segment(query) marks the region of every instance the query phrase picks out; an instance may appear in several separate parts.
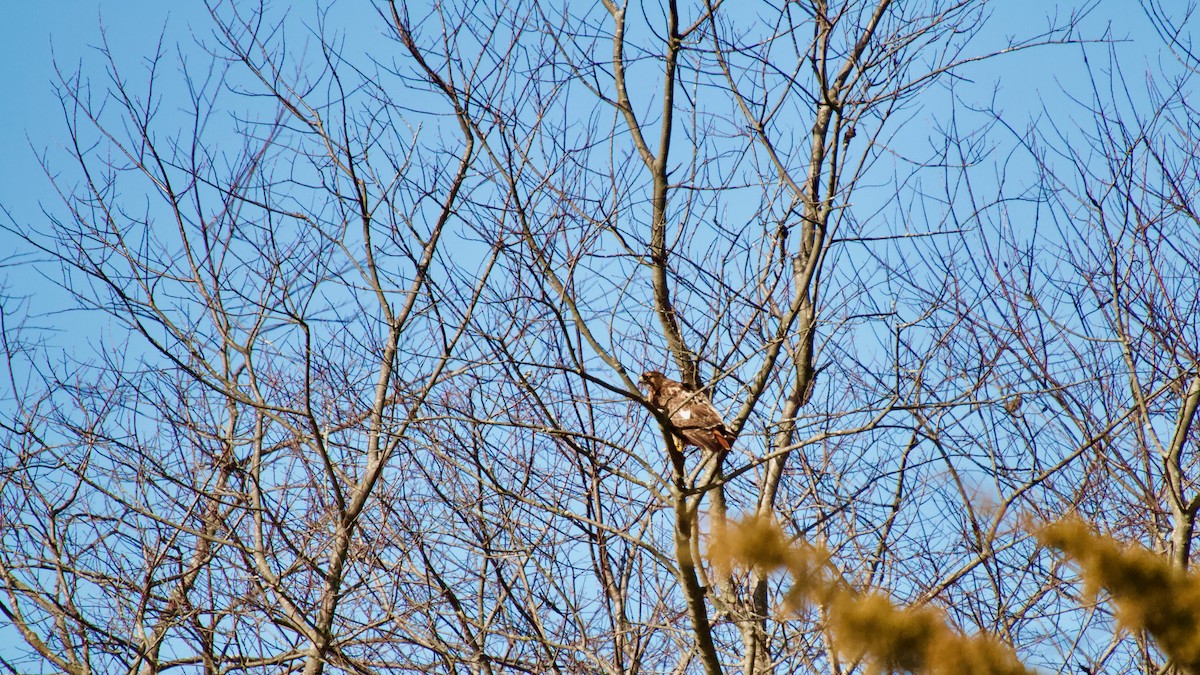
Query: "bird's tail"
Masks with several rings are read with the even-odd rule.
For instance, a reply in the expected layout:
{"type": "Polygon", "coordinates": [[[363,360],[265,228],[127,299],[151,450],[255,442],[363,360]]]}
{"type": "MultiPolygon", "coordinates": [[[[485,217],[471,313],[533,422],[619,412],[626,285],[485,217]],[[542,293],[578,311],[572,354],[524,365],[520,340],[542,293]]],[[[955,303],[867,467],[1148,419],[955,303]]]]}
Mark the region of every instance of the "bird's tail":
{"type": "Polygon", "coordinates": [[[713,428],[711,432],[718,446],[724,451],[728,452],[731,448],[731,440],[724,429],[718,428],[713,428]]]}

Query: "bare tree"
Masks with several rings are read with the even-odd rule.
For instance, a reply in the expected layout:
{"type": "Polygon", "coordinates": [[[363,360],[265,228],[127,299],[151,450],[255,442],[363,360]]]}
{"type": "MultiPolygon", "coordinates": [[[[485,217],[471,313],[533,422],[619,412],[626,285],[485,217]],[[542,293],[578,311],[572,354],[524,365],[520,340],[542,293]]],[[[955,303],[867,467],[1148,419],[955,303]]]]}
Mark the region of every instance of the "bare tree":
{"type": "Polygon", "coordinates": [[[369,659],[380,636],[372,593],[380,578],[363,542],[403,460],[425,442],[413,427],[430,415],[490,265],[489,241],[476,248],[475,285],[463,281],[466,260],[449,273],[441,249],[475,153],[470,130],[439,138],[442,153],[417,144],[422,134],[405,126],[399,108],[357,72],[353,87],[339,78],[349,68],[334,51],[322,52],[317,80],[289,79],[279,70],[290,57],[266,15],[231,10],[214,16],[217,48],[208,72],[185,72],[184,130],[159,127],[164,102],[157,92],[164,54],[155,55],[140,87],[112,62],[113,87],[97,99],[81,79],[65,75],[60,90],[81,182],[61,185],[67,211],[49,230],[25,230],[26,240],[63,263],[63,281],[84,307],[106,316],[117,342],[101,341],[93,360],[70,359],[43,369],[41,387],[15,389],[28,420],[9,429],[13,452],[6,468],[3,564],[6,615],[43,662],[66,672],[157,672],[176,667],[321,671],[327,663],[354,670],[369,659]],[[246,95],[240,116],[221,129],[219,96],[246,95]]]}
{"type": "Polygon", "coordinates": [[[1157,653],[1108,634],[1107,609],[1077,606],[1069,577],[1032,539],[1017,517],[1075,510],[1188,561],[1196,508],[1191,477],[1196,399],[1195,270],[1190,110],[1178,93],[1136,135],[1102,115],[1090,154],[1063,128],[1061,140],[983,115],[955,87],[981,59],[1079,39],[1075,14],[1010,41],[997,39],[984,0],[763,3],[406,3],[385,1],[371,15],[290,17],[252,3],[214,3],[203,68],[188,58],[175,79],[160,52],[139,77],[112,59],[103,92],[84,75],[64,73],[60,85],[73,170],[48,165],[64,200],[50,222],[9,227],[60,270],[97,348],[57,354],[5,296],[7,356],[0,560],[4,615],[28,646],[17,668],[86,672],[223,671],[561,673],[864,671],[866,664],[838,650],[822,605],[784,619],[781,580],[709,564],[705,544],[714,524],[735,513],[773,519],[792,537],[822,544],[841,583],[945,610],[958,631],[993,636],[1038,665],[1151,663],[1157,653]],[[736,439],[730,452],[687,451],[635,383],[644,370],[663,370],[712,399],[736,439]],[[988,151],[1013,145],[1030,173],[1015,187],[988,151]],[[1055,617],[1066,611],[1079,631],[1066,637],[1055,617]],[[1038,219],[1038,239],[1012,219],[1038,219]]]}
{"type": "MultiPolygon", "coordinates": [[[[1189,569],[1199,500],[1196,489],[1200,435],[1195,413],[1200,403],[1200,335],[1196,321],[1200,298],[1200,223],[1196,213],[1197,137],[1194,132],[1200,115],[1186,97],[1194,79],[1193,69],[1140,86],[1113,52],[1103,66],[1092,66],[1094,127],[1081,131],[1055,128],[1033,147],[1045,172],[1043,183],[1052,189],[1044,220],[1053,223],[1043,256],[1056,264],[1016,264],[1031,253],[1006,241],[1001,265],[1014,271],[1006,303],[1030,332],[1046,335],[1041,346],[1023,349],[1036,381],[1053,394],[1066,415],[1088,430],[1070,459],[1079,465],[1056,479],[1077,483],[1059,493],[1070,498],[1060,507],[1076,511],[1112,534],[1160,552],[1181,570],[1189,569]],[[1061,153],[1067,165],[1043,160],[1051,152],[1061,153]]],[[[1142,637],[1134,662],[1145,672],[1169,672],[1169,663],[1142,637]]],[[[1128,648],[1115,639],[1099,660],[1128,648]]],[[[1041,499],[1041,508],[1054,508],[1055,500],[1041,499]]]]}
{"type": "MultiPolygon", "coordinates": [[[[642,7],[612,3],[589,9],[533,3],[466,12],[442,6],[423,16],[392,2],[391,17],[420,77],[456,110],[468,110],[506,208],[479,236],[501,229],[514,239],[503,253],[511,283],[500,294],[529,300],[518,305],[490,304],[481,336],[494,347],[495,382],[505,382],[509,426],[543,436],[549,452],[603,459],[597,482],[610,472],[643,488],[628,494],[609,494],[583,514],[555,510],[565,495],[590,494],[585,484],[522,499],[592,531],[595,582],[610,607],[614,634],[640,637],[613,640],[618,665],[634,662],[630,651],[660,631],[629,619],[630,597],[663,597],[658,589],[678,584],[678,609],[688,620],[679,640],[693,645],[674,666],[720,673],[733,662],[746,672],[770,671],[775,663],[802,663],[820,669],[841,667],[816,618],[802,631],[769,621],[772,592],[769,579],[720,576],[703,564],[703,499],[717,519],[729,508],[789,519],[801,534],[825,537],[873,562],[867,583],[883,583],[897,510],[924,509],[923,496],[910,497],[908,454],[928,434],[927,413],[969,404],[970,387],[951,400],[925,401],[922,380],[899,373],[920,371],[933,355],[900,356],[885,336],[876,355],[859,358],[843,340],[891,333],[897,315],[870,297],[871,285],[905,278],[912,270],[882,267],[874,280],[852,266],[877,242],[947,236],[954,228],[893,229],[849,208],[861,182],[870,183],[892,138],[889,124],[897,112],[912,112],[916,95],[983,54],[967,50],[987,9],[972,2],[899,7],[886,2],[731,8],[723,5],[642,7]],[[660,442],[637,441],[605,419],[623,419],[628,398],[644,403],[633,385],[638,372],[671,364],[685,384],[725,401],[728,426],[740,435],[733,456],[685,456],[664,418],[660,442]],[[609,538],[633,531],[648,533],[637,544],[664,566],[649,590],[615,584],[625,569],[606,555],[609,538]],[[596,522],[607,503],[644,521],[596,522]],[[923,410],[896,436],[894,416],[907,408],[923,410]],[[880,442],[899,444],[899,461],[879,452],[880,442]],[[670,515],[670,529],[652,526],[655,514],[670,515]],[[587,104],[601,111],[582,118],[574,112],[587,104]],[[523,64],[528,58],[548,65],[530,72],[523,64]],[[482,56],[465,59],[464,40],[482,56]]],[[[987,547],[951,573],[916,582],[930,600],[993,555],[987,547]]],[[[1069,36],[1070,22],[1005,49],[1016,50],[1069,36]]],[[[860,197],[890,205],[894,198],[867,190],[860,197]]],[[[503,472],[490,489],[503,492],[514,478],[503,472]]],[[[497,422],[490,416],[464,415],[467,425],[497,422]]],[[[926,557],[944,552],[919,542],[926,557]]]]}

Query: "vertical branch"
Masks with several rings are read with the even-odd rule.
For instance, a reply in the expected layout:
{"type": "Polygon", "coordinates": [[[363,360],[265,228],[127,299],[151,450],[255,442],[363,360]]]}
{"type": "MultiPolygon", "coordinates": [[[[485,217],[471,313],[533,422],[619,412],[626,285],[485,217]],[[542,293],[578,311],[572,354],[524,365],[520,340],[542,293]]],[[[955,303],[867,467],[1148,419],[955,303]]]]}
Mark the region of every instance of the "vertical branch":
{"type": "Polygon", "coordinates": [[[632,106],[628,92],[624,52],[625,42],[625,9],[617,6],[612,0],[603,0],[614,21],[613,42],[613,68],[617,107],[624,117],[635,147],[649,172],[652,183],[651,213],[650,264],[655,310],[661,325],[668,349],[675,361],[683,383],[693,388],[699,388],[700,380],[696,355],[689,349],[683,336],[671,297],[668,273],[671,253],[667,245],[667,214],[669,185],[668,166],[675,106],[676,70],[682,42],[680,34],[677,1],[669,0],[667,10],[667,38],[664,55],[661,128],[657,152],[651,150],[632,106]]]}
{"type": "MultiPolygon", "coordinates": [[[[603,0],[614,22],[613,41],[613,66],[616,103],[631,133],[635,147],[649,172],[652,184],[651,214],[650,261],[654,306],[670,353],[674,359],[683,383],[696,390],[701,386],[696,356],[686,345],[671,297],[668,273],[671,253],[667,245],[668,170],[675,105],[676,70],[682,42],[679,32],[678,6],[676,0],[668,0],[662,92],[662,118],[657,152],[651,151],[633,109],[627,88],[624,52],[625,28],[625,11],[610,0],[603,0]]],[[[712,628],[694,554],[698,543],[698,501],[689,498],[684,458],[670,430],[663,427],[661,431],[671,462],[674,522],[673,539],[681,585],[703,666],[709,675],[718,675],[722,669],[713,639],[712,628]]]]}
{"type": "Polygon", "coordinates": [[[1172,436],[1164,460],[1169,491],[1172,495],[1168,502],[1173,515],[1172,538],[1172,559],[1177,567],[1186,571],[1189,566],[1195,522],[1200,505],[1200,493],[1188,499],[1184,492],[1185,478],[1182,459],[1184,447],[1200,404],[1200,373],[1194,373],[1181,401],[1172,436]]]}

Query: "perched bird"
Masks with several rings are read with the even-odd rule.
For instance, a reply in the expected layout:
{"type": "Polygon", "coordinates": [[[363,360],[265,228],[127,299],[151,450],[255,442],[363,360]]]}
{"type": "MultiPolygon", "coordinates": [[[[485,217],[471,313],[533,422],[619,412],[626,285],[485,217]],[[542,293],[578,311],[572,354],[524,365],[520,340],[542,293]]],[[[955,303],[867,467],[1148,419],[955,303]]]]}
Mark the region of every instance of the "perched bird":
{"type": "Polygon", "coordinates": [[[731,447],[731,435],[725,426],[720,415],[704,392],[694,390],[681,383],[667,378],[659,371],[648,371],[640,377],[639,385],[647,389],[649,404],[668,417],[676,437],[681,441],[683,446],[696,446],[715,454],[728,451],[731,447]]]}

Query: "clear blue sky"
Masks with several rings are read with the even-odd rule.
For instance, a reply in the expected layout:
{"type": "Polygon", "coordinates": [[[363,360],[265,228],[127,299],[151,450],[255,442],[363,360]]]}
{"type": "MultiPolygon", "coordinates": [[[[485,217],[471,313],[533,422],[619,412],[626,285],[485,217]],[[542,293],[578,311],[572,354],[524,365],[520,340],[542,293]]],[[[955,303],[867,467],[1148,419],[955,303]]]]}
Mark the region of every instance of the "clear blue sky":
{"type": "MultiPolygon", "coordinates": [[[[38,202],[54,206],[55,199],[33,153],[62,146],[66,141],[65,125],[53,87],[55,80],[54,61],[69,72],[81,66],[94,79],[104,72],[96,46],[101,42],[101,26],[127,69],[137,65],[139,58],[152,53],[165,26],[168,46],[180,42],[186,51],[193,47],[191,30],[207,36],[207,13],[202,2],[164,2],[160,0],[57,0],[50,2],[6,2],[0,27],[0,88],[4,102],[4,123],[0,128],[0,201],[17,219],[29,223],[39,216],[38,202]]],[[[1073,75],[1060,67],[1065,61],[1078,62],[1077,54],[1066,54],[1062,49],[998,62],[985,70],[1022,71],[1021,78],[1005,78],[1001,91],[1011,96],[1014,105],[1024,98],[1031,103],[1073,75]]],[[[1103,0],[1092,16],[1091,25],[1098,28],[1111,21],[1116,35],[1128,34],[1135,39],[1129,48],[1140,51],[1156,45],[1144,15],[1132,0],[1103,0]]],[[[1018,34],[1045,23],[1046,14],[1064,14],[1083,0],[1056,3],[1043,0],[1007,0],[997,4],[998,19],[1018,34]]],[[[0,232],[0,261],[7,257],[8,246],[0,232]]],[[[350,4],[367,6],[367,0],[350,0],[350,4]]],[[[312,5],[305,3],[302,8],[309,11],[312,5]]]]}
{"type": "MultiPolygon", "coordinates": [[[[17,218],[27,224],[39,216],[39,202],[56,207],[56,199],[34,153],[62,146],[68,141],[63,116],[55,93],[55,60],[64,71],[72,72],[80,68],[94,77],[104,72],[96,46],[102,42],[102,24],[109,42],[130,67],[136,64],[140,56],[152,53],[165,25],[171,40],[190,40],[185,32],[189,22],[203,29],[204,5],[199,2],[165,2],[153,0],[58,0],[51,2],[6,2],[0,23],[0,90],[3,100],[4,122],[0,127],[0,202],[17,218]]],[[[0,260],[6,258],[10,247],[0,232],[0,260]]]]}
{"type": "MultiPolygon", "coordinates": [[[[166,81],[178,81],[176,49],[193,55],[193,63],[205,56],[196,53],[195,36],[210,37],[210,20],[203,2],[165,2],[161,0],[58,0],[50,2],[6,2],[0,27],[0,87],[5,118],[0,128],[0,203],[9,215],[0,214],[0,221],[43,232],[47,226],[42,207],[61,214],[61,204],[38,162],[38,154],[48,152],[52,168],[71,180],[78,169],[62,149],[69,139],[56,91],[55,63],[68,75],[81,68],[100,96],[109,85],[106,66],[97,47],[105,37],[125,75],[144,76],[143,64],[165,32],[165,67],[172,71],[166,81]]],[[[1079,47],[1069,46],[1027,52],[976,66],[969,73],[978,96],[986,97],[997,86],[997,103],[1014,127],[1023,128],[1042,105],[1063,100],[1062,87],[1086,94],[1079,47]]],[[[1139,6],[1130,0],[1101,0],[1088,19],[1089,33],[1098,36],[1111,26],[1113,36],[1132,38],[1122,49],[1134,52],[1125,62],[1130,76],[1140,78],[1147,68],[1153,69],[1160,46],[1139,6]]],[[[993,39],[1003,40],[1003,34],[1024,35],[1048,23],[1047,15],[1065,15],[1086,0],[1056,3],[1043,0],[1004,0],[995,4],[993,39]]],[[[23,247],[0,229],[0,289],[20,295],[53,293],[53,289],[37,283],[25,270],[15,271],[13,252],[23,247]]],[[[373,16],[369,0],[342,0],[339,9],[373,16]]],[[[309,14],[320,1],[289,5],[296,13],[309,14]]],[[[913,124],[914,142],[924,142],[927,130],[913,124]]],[[[379,33],[379,28],[371,24],[356,39],[379,33]]],[[[1104,48],[1096,45],[1093,49],[1102,57],[1104,48]]],[[[1077,107],[1062,114],[1081,114],[1077,107]]]]}
{"type": "Polygon", "coordinates": [[[0,18],[0,95],[5,120],[0,126],[0,229],[0,287],[8,329],[19,323],[47,330],[39,334],[70,350],[94,348],[97,327],[80,331],[80,321],[94,322],[97,317],[60,312],[73,303],[52,280],[58,278],[58,264],[39,264],[46,258],[6,231],[14,226],[44,233],[50,229],[44,210],[61,215],[63,206],[38,158],[48,154],[52,170],[73,182],[79,169],[62,150],[70,141],[61,105],[55,92],[57,82],[56,65],[67,75],[82,71],[101,91],[107,87],[106,70],[98,47],[105,36],[127,70],[134,71],[145,56],[152,54],[165,26],[169,41],[192,41],[186,32],[189,23],[203,28],[207,12],[202,2],[164,2],[153,0],[58,0],[50,2],[5,2],[0,18]]]}

